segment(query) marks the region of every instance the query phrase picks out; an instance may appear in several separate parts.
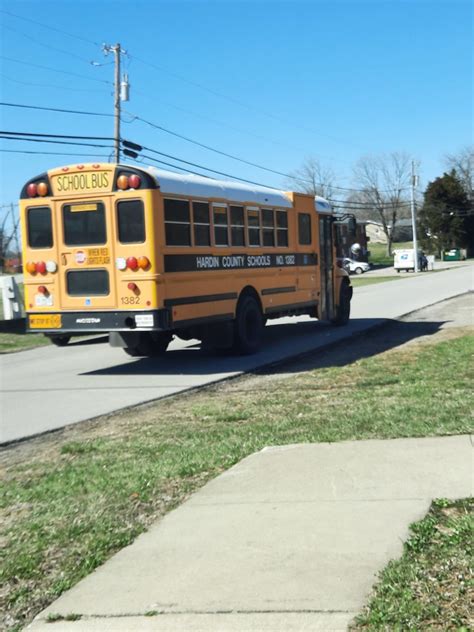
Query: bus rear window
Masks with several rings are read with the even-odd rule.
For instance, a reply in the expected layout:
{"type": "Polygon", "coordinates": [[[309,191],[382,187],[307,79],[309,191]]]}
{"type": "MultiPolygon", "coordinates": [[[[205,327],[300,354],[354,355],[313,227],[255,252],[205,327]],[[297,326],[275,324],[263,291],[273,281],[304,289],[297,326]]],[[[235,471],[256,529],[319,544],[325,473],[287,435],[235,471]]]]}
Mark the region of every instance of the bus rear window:
{"type": "Polygon", "coordinates": [[[89,245],[106,244],[105,208],[103,202],[85,203],[81,203],[75,204],[68,204],[63,206],[64,241],[66,245],[74,246],[77,245],[89,245]]]}
{"type": "Polygon", "coordinates": [[[144,207],[142,200],[118,201],[117,210],[118,232],[120,243],[143,243],[145,240],[145,230],[144,207]]]}
{"type": "Polygon", "coordinates": [[[51,248],[53,244],[51,208],[47,207],[37,207],[28,209],[27,213],[28,227],[28,243],[31,248],[51,248]]]}

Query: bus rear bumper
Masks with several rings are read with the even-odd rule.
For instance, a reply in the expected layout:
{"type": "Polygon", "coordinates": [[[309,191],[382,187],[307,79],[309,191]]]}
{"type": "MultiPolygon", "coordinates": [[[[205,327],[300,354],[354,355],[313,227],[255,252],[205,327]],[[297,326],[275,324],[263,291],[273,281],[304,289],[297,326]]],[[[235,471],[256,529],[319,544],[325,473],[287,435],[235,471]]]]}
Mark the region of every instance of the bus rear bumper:
{"type": "Polygon", "coordinates": [[[52,335],[77,334],[79,335],[112,332],[143,331],[167,331],[171,329],[171,316],[168,309],[158,309],[160,310],[137,311],[72,312],[52,313],[27,313],[26,328],[27,333],[42,333],[52,335]]]}

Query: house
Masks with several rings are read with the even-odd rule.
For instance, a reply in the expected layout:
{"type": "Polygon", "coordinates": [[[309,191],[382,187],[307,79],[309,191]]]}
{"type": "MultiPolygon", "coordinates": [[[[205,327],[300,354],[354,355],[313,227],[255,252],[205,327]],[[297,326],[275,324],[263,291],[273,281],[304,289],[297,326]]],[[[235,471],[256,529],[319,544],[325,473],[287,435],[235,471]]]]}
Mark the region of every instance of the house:
{"type": "Polygon", "coordinates": [[[370,220],[365,220],[365,229],[368,240],[373,243],[378,243],[387,244],[387,237],[383,229],[383,225],[379,222],[374,221],[370,220]]]}

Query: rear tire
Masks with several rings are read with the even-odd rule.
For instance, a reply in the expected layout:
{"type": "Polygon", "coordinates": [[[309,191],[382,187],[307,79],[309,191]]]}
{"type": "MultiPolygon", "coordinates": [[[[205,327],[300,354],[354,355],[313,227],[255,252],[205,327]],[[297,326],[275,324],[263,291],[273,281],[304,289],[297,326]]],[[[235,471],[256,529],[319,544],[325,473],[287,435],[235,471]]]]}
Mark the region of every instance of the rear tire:
{"type": "Polygon", "coordinates": [[[66,346],[69,342],[71,338],[71,336],[67,335],[47,335],[46,337],[50,339],[50,340],[55,346],[62,347],[66,346]]]}
{"type": "Polygon", "coordinates": [[[133,357],[154,357],[159,356],[165,353],[168,346],[172,339],[172,335],[167,333],[156,333],[140,332],[132,345],[125,347],[124,350],[127,354],[133,357]]]}
{"type": "Polygon", "coordinates": [[[352,293],[352,288],[346,283],[342,283],[340,291],[340,298],[335,317],[331,319],[331,323],[337,326],[342,326],[347,324],[350,318],[350,314],[352,293]]]}
{"type": "Polygon", "coordinates": [[[234,343],[233,347],[236,352],[243,355],[249,355],[254,353],[261,347],[264,325],[264,321],[260,305],[258,301],[254,296],[247,294],[242,297],[239,301],[234,326],[234,343]]]}

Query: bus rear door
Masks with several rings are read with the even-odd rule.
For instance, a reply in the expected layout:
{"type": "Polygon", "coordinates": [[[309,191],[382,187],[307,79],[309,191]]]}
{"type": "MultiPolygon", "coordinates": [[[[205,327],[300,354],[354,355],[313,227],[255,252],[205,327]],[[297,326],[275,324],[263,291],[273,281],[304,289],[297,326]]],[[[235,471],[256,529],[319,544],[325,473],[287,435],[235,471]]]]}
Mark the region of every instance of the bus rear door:
{"type": "Polygon", "coordinates": [[[58,222],[59,253],[61,276],[61,309],[84,311],[116,308],[117,302],[114,260],[114,225],[112,215],[112,203],[110,197],[104,196],[98,199],[68,201],[62,200],[56,202],[56,215],[58,222]]]}

